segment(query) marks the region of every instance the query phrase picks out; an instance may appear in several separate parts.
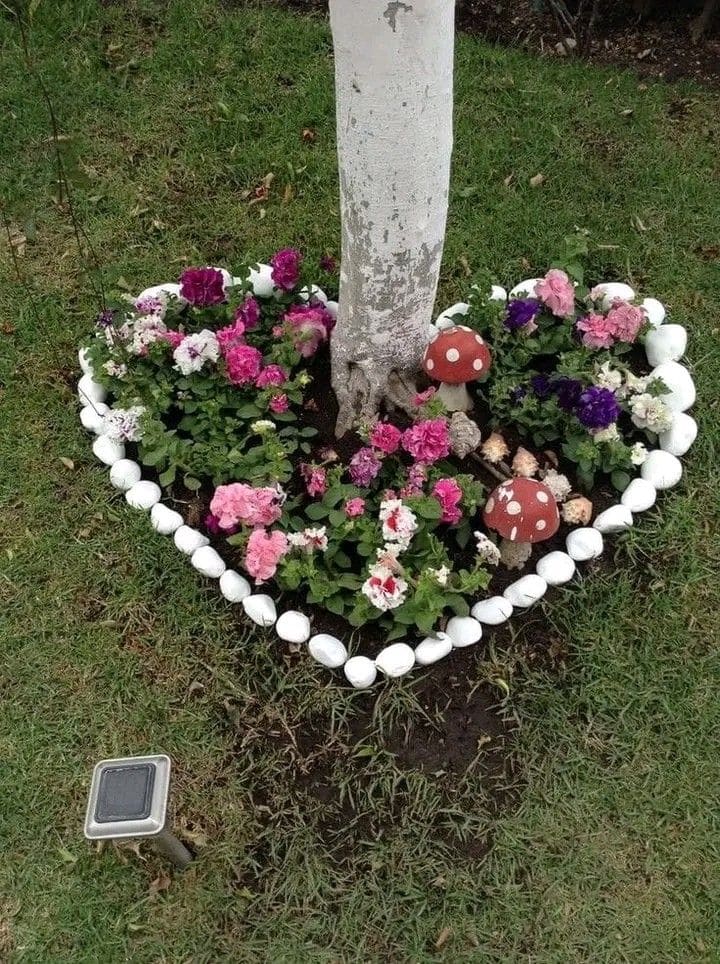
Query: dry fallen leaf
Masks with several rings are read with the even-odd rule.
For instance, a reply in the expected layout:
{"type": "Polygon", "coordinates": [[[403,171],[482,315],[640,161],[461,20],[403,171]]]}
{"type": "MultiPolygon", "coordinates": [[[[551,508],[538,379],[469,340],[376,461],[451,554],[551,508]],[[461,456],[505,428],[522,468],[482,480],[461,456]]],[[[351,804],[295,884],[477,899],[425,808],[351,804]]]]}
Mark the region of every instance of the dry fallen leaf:
{"type": "Polygon", "coordinates": [[[531,177],[529,182],[531,187],[535,188],[541,186],[545,182],[546,178],[544,174],[539,173],[531,177]]]}
{"type": "Polygon", "coordinates": [[[450,927],[444,927],[440,933],[435,943],[435,949],[440,950],[446,943],[451,936],[452,935],[452,931],[450,927]]]}
{"type": "Polygon", "coordinates": [[[60,457],[60,461],[65,467],[71,471],[75,469],[75,465],[72,459],[65,457],[60,457]]]}
{"type": "Polygon", "coordinates": [[[313,129],[309,128],[304,128],[302,132],[302,137],[303,141],[310,143],[314,142],[317,137],[317,133],[313,129]]]}
{"type": "Polygon", "coordinates": [[[161,873],[158,877],[153,880],[149,886],[149,894],[152,896],[161,892],[168,890],[171,884],[171,878],[165,874],[161,873]]]}

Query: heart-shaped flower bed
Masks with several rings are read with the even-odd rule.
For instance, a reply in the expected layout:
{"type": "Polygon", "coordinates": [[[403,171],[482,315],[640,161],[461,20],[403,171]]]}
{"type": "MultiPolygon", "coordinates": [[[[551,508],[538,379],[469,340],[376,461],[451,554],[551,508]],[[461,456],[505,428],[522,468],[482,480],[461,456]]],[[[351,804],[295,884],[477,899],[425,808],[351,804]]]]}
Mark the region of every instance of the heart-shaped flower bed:
{"type": "Polygon", "coordinates": [[[665,308],[653,298],[639,302],[629,286],[610,282],[589,290],[557,268],[506,291],[496,286],[474,285],[469,300],[443,312],[432,327],[423,363],[429,386],[419,390],[412,413],[388,413],[356,434],[335,440],[328,349],[338,305],[302,278],[302,256],[291,249],[276,253],[270,264],[240,269],[236,278],[220,268],[188,269],[178,283],[150,287],[129,304],[101,312],[94,335],[80,350],[82,425],[97,436],[92,447],[131,506],[147,511],[155,531],[173,536],[175,544],[231,603],[241,603],[248,618],[295,645],[305,644],[314,658],[329,668],[341,667],[354,687],[370,686],[378,673],[395,678],[481,640],[484,626],[497,625],[573,578],[578,567],[603,553],[605,535],[623,532],[682,476],[680,460],[696,437],[696,423],[686,412],[696,400],[692,377],[680,363],[688,340],[682,326],[665,323],[665,308]]]}

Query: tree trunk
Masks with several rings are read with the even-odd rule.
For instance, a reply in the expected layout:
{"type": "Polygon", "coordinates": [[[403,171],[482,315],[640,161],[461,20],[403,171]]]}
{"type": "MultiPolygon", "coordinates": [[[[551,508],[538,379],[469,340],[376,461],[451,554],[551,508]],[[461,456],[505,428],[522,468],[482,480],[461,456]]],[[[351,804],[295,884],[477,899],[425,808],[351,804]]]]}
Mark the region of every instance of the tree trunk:
{"type": "Polygon", "coordinates": [[[329,0],[335,55],[338,151],[340,175],[342,251],[338,321],[332,337],[332,380],[340,408],[337,435],[375,414],[383,402],[391,406],[407,404],[431,323],[445,234],[452,143],[454,0],[329,0]]]}

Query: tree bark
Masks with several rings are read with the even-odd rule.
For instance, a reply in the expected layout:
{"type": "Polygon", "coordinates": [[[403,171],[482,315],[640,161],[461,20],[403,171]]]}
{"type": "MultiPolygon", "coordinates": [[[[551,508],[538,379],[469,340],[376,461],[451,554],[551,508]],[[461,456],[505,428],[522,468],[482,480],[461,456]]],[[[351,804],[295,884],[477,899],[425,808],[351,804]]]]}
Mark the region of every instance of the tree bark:
{"type": "Polygon", "coordinates": [[[332,381],[340,409],[336,431],[339,436],[377,412],[383,403],[390,406],[407,404],[431,323],[445,234],[452,144],[454,0],[329,0],[335,54],[337,131],[341,202],[342,248],[338,321],[332,337],[332,381]]]}

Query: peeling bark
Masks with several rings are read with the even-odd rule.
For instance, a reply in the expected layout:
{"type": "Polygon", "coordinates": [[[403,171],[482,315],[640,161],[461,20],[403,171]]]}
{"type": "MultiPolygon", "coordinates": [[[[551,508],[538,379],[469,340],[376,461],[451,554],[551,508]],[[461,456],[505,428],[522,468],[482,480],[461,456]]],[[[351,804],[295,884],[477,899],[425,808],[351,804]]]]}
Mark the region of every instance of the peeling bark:
{"type": "Polygon", "coordinates": [[[329,0],[335,55],[338,147],[342,222],[342,252],[338,322],[332,338],[332,383],[340,404],[337,435],[377,413],[381,405],[408,407],[432,316],[445,234],[452,140],[452,105],[454,22],[454,0],[415,0],[405,3],[394,0],[329,0]]]}

